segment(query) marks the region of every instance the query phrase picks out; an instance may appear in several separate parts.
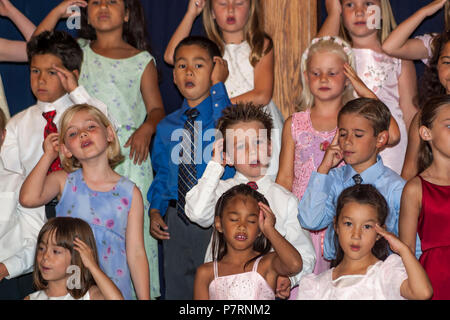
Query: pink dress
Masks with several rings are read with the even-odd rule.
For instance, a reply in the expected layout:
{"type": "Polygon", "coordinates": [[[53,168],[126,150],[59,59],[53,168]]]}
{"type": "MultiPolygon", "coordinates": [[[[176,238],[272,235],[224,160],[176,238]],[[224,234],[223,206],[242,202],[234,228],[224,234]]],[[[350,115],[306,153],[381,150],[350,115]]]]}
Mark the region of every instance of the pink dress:
{"type": "Polygon", "coordinates": [[[218,265],[216,260],[213,262],[214,266],[214,279],[209,286],[209,294],[210,300],[275,300],[275,295],[273,289],[271,288],[262,275],[257,272],[258,264],[262,257],[259,257],[254,263],[252,270],[253,271],[218,277],[218,265]]]}
{"type": "Polygon", "coordinates": [[[408,135],[402,112],[399,103],[398,79],[401,73],[402,62],[401,59],[391,57],[383,53],[379,53],[369,49],[353,48],[356,64],[356,70],[358,75],[368,88],[372,90],[382,102],[386,104],[399,126],[401,137],[400,141],[395,147],[387,148],[380,153],[384,164],[400,175],[402,169],[407,146],[407,141],[408,135]]]}

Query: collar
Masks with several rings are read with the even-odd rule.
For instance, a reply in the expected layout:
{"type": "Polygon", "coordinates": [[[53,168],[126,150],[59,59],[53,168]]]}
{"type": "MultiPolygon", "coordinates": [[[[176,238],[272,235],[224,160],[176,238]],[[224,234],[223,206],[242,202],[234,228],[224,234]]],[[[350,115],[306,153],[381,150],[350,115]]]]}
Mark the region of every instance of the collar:
{"type": "MultiPolygon", "coordinates": [[[[263,177],[256,181],[252,180],[253,181],[258,185],[258,190],[256,190],[264,195],[266,193],[270,186],[273,182],[269,176],[268,175],[264,175],[263,177]]],[[[238,184],[242,183],[247,184],[250,180],[241,173],[237,171],[236,172],[234,178],[238,183],[238,184]]]]}
{"type": "Polygon", "coordinates": [[[66,109],[74,104],[70,97],[67,93],[61,97],[53,102],[43,102],[38,100],[36,106],[37,104],[37,106],[41,112],[47,112],[51,111],[56,110],[56,115],[54,119],[54,123],[58,125],[59,120],[62,115],[62,114],[66,109]]]}
{"type": "MultiPolygon", "coordinates": [[[[382,159],[380,155],[377,155],[377,162],[361,173],[360,174],[361,178],[362,176],[363,182],[361,183],[368,184],[373,184],[379,177],[382,173],[384,169],[384,165],[382,159]]],[[[351,165],[346,165],[344,168],[343,179],[344,183],[346,182],[353,177],[357,173],[353,168],[351,165]]]]}
{"type": "MultiPolygon", "coordinates": [[[[197,117],[201,117],[203,119],[210,119],[212,116],[212,100],[211,95],[206,98],[199,104],[195,107],[199,112],[199,116],[197,117]]],[[[184,113],[189,109],[191,108],[188,104],[186,99],[184,99],[182,106],[180,110],[183,114],[184,119],[188,118],[187,117],[184,113]]]]}

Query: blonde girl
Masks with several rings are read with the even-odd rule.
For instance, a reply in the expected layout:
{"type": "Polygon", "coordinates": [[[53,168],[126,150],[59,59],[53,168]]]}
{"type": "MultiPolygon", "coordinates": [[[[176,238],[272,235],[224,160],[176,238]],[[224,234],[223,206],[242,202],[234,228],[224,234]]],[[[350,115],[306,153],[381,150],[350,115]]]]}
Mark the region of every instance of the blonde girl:
{"type": "Polygon", "coordinates": [[[20,194],[20,203],[27,207],[39,207],[57,196],[59,200],[56,210],[57,217],[78,217],[89,223],[94,233],[98,250],[100,265],[107,275],[121,291],[125,299],[133,299],[133,283],[138,299],[149,299],[149,274],[147,258],[144,247],[143,230],[143,219],[144,213],[142,195],[134,183],[113,171],[114,167],[123,160],[117,136],[108,118],[97,108],[85,104],[73,106],[64,112],[60,121],[60,134],[49,134],[44,143],[44,154],[23,184],[20,194]],[[61,163],[65,169],[47,174],[49,168],[54,159],[58,156],[58,151],[61,155],[61,163]]]}

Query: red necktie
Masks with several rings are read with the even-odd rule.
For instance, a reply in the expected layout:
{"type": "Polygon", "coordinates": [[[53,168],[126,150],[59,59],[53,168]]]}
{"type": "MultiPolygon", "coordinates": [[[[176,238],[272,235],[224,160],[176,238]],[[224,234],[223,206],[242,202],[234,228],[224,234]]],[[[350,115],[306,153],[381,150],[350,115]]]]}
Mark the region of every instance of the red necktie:
{"type": "Polygon", "coordinates": [[[258,190],[258,186],[257,186],[256,182],[252,181],[250,181],[246,184],[249,186],[254,190],[258,190]]]}
{"type": "MultiPolygon", "coordinates": [[[[47,123],[44,129],[44,139],[51,133],[56,133],[57,129],[56,125],[53,121],[54,118],[56,114],[56,110],[52,110],[54,111],[44,112],[42,113],[43,117],[47,120],[47,123]]],[[[53,162],[51,165],[47,174],[51,173],[49,172],[57,171],[62,169],[59,156],[53,162]]]]}

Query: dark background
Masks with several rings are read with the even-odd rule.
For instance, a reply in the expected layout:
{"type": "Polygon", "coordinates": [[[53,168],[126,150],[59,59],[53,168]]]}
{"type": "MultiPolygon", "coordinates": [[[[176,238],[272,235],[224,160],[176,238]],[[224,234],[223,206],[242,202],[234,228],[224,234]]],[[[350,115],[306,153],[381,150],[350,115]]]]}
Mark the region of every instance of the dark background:
{"type": "MultiPolygon", "coordinates": [[[[169,40],[185,13],[189,0],[141,0],[146,14],[147,23],[153,55],[156,59],[160,77],[160,88],[166,112],[169,113],[175,110],[180,106],[182,99],[172,81],[172,68],[163,61],[164,50],[169,40]]],[[[32,94],[29,82],[29,71],[26,63],[0,63],[0,70],[11,116],[35,103],[35,99],[32,94]]],[[[10,1],[34,23],[38,25],[51,9],[61,2],[60,0],[12,0],[10,1]]],[[[432,1],[414,0],[390,0],[398,24],[422,6],[432,1]]],[[[430,32],[439,32],[443,30],[443,14],[442,10],[434,16],[426,20],[416,31],[414,35],[430,32]]],[[[17,28],[6,18],[0,16],[0,37],[11,39],[23,39],[17,28]]],[[[192,34],[203,34],[200,16],[194,26],[192,34]]],[[[325,0],[319,0],[320,23],[325,19],[326,13],[323,4],[325,0]]],[[[69,31],[72,35],[76,36],[75,32],[67,30],[63,21],[58,24],[57,29],[69,31]]],[[[418,77],[422,73],[424,65],[420,62],[416,62],[418,77]]],[[[294,1],[304,1],[302,0],[290,0],[294,1]]]]}

